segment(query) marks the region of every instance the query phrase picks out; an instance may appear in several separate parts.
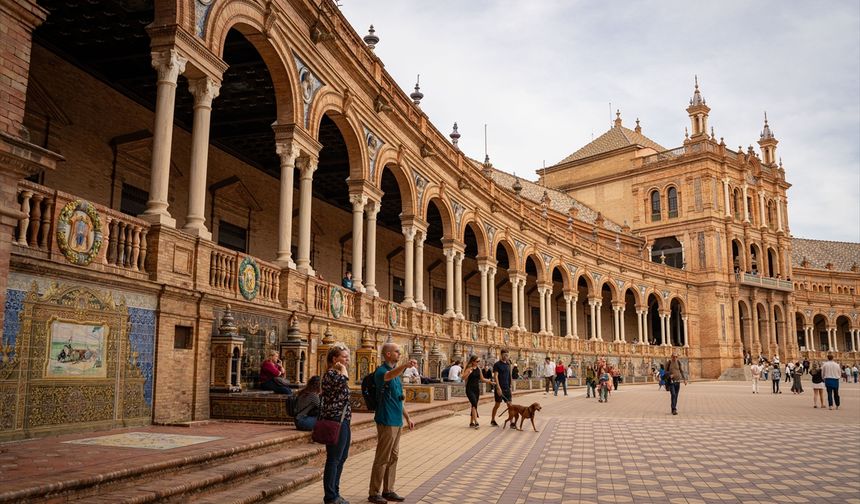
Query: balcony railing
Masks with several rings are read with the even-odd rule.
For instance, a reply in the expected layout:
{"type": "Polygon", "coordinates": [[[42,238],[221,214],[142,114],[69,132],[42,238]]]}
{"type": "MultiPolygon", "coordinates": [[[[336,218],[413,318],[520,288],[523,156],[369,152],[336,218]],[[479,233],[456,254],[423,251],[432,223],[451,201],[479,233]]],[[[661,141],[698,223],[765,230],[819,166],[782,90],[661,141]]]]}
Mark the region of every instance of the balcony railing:
{"type": "MultiPolygon", "coordinates": [[[[56,232],[56,226],[65,205],[81,198],[61,191],[51,189],[29,181],[21,181],[18,186],[18,199],[23,216],[19,220],[13,239],[16,253],[49,259],[56,262],[68,263],[60,248],[56,232]]],[[[101,270],[123,270],[124,274],[133,273],[146,273],[147,241],[150,226],[147,222],[95,203],[86,202],[100,219],[99,229],[92,229],[93,233],[100,231],[101,243],[97,251],[86,263],[76,263],[82,266],[101,270]]]]}
{"type": "Polygon", "coordinates": [[[736,278],[741,285],[745,285],[772,289],[784,291],[793,291],[793,285],[791,281],[761,276],[743,272],[744,273],[737,273],[736,278]]]}

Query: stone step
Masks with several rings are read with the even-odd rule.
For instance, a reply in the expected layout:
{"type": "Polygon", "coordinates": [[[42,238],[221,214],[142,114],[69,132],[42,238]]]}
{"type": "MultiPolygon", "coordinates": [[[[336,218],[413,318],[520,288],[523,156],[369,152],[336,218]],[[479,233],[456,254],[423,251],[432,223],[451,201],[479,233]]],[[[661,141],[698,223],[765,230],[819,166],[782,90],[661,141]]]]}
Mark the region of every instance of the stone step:
{"type": "MultiPolygon", "coordinates": [[[[258,502],[296,489],[320,478],[325,454],[325,446],[309,442],[308,433],[303,433],[302,439],[275,449],[270,448],[247,452],[244,456],[213,461],[209,463],[175,468],[171,474],[148,474],[99,486],[66,498],[85,504],[131,504],[185,502],[258,502]]],[[[376,435],[375,423],[364,422],[354,426],[350,450],[356,453],[375,445],[376,435]]],[[[417,425],[425,425],[433,421],[453,415],[454,411],[450,409],[440,409],[419,413],[413,417],[417,425]]]]}

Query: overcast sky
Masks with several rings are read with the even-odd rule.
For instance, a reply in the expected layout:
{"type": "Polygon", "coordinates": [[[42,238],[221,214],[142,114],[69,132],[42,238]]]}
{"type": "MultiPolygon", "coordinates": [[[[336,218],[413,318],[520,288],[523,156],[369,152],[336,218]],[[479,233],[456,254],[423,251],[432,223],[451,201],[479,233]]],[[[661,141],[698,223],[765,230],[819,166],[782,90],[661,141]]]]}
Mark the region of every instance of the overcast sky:
{"type": "Polygon", "coordinates": [[[853,0],[814,2],[781,0],[700,2],[680,1],[493,0],[485,1],[341,0],[341,9],[362,37],[373,23],[381,40],[376,49],[387,70],[408,94],[421,73],[422,109],[445,136],[458,121],[461,149],[472,158],[483,159],[483,124],[488,123],[489,153],[495,167],[535,181],[541,163],[554,164],[606,131],[611,126],[609,103],[621,110],[623,124],[632,129],[638,116],[645,135],[667,148],[681,146],[689,122],[685,109],[692,94],[694,73],[699,76],[700,89],[710,108],[710,124],[732,149],[758,144],[765,109],[787,172],[790,228],[795,237],[860,242],[860,2],[853,0]]]}

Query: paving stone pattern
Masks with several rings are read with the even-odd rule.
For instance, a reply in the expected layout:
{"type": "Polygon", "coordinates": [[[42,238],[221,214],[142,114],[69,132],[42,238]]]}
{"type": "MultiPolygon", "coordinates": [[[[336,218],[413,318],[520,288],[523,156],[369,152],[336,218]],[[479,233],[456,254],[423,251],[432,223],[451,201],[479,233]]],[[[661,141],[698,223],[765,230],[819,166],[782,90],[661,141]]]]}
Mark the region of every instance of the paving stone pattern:
{"type": "MultiPolygon", "coordinates": [[[[667,393],[650,386],[622,386],[605,405],[584,397],[580,388],[567,398],[538,393],[516,399],[524,405],[537,400],[544,406],[537,418],[538,434],[526,423],[522,432],[489,427],[489,406],[480,407],[482,427],[476,431],[468,428],[468,415],[461,414],[402,437],[396,490],[410,501],[429,504],[462,503],[500,503],[504,504],[633,502],[638,503],[860,503],[860,385],[842,383],[843,406],[839,411],[813,409],[811,392],[798,395],[751,394],[748,383],[696,383],[682,390],[678,417],[670,414],[667,393]]],[[[373,450],[348,459],[341,487],[345,498],[354,503],[365,502],[373,450]]],[[[298,504],[322,502],[321,484],[316,483],[275,502],[298,504]]]]}

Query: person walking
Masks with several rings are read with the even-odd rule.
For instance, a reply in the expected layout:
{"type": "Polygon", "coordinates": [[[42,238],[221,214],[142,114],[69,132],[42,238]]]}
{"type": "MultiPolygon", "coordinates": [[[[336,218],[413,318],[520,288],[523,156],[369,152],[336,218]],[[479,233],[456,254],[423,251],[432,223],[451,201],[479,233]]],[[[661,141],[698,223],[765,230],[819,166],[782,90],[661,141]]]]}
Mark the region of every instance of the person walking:
{"type": "Polygon", "coordinates": [[[813,391],[813,396],[814,408],[818,408],[819,402],[821,408],[824,409],[824,394],[825,386],[821,369],[817,362],[812,364],[810,371],[810,373],[813,391]]]}
{"type": "Polygon", "coordinates": [[[677,352],[673,352],[670,359],[666,364],[666,386],[669,390],[671,395],[671,409],[672,415],[677,415],[677,402],[680,391],[681,381],[683,381],[684,385],[687,385],[687,379],[680,361],[677,358],[677,352]]]}
{"type": "Polygon", "coordinates": [[[797,363],[794,368],[793,375],[793,384],[791,389],[793,393],[798,394],[802,393],[803,391],[801,380],[802,375],[800,369],[800,363],[797,363]]]}
{"type": "Polygon", "coordinates": [[[545,385],[545,395],[547,395],[551,387],[555,389],[555,384],[554,380],[555,376],[555,367],[552,362],[549,356],[546,356],[544,364],[544,369],[543,373],[545,385]]]}
{"type": "Polygon", "coordinates": [[[499,426],[495,420],[497,411],[501,403],[505,402],[509,407],[512,401],[511,376],[511,366],[508,360],[508,349],[502,349],[500,356],[500,360],[493,365],[494,405],[492,412],[491,426],[499,426]]]}
{"type": "Polygon", "coordinates": [[[319,415],[321,387],[321,381],[320,377],[315,375],[309,379],[306,386],[297,393],[296,404],[297,413],[295,419],[296,429],[302,431],[312,431],[319,415]]]}
{"type": "Polygon", "coordinates": [[[781,378],[779,365],[774,362],[771,373],[772,389],[772,394],[781,394],[780,387],[780,380],[781,378]]]}
{"type": "Polygon", "coordinates": [[[752,364],[750,368],[752,376],[752,393],[756,394],[760,392],[758,392],[758,385],[761,378],[762,372],[762,366],[756,363],[757,364],[752,364]]]}
{"type": "Polygon", "coordinates": [[[586,384],[587,398],[597,397],[596,390],[596,376],[594,366],[589,364],[586,369],[586,384]]]}
{"type": "Polygon", "coordinates": [[[567,385],[566,387],[567,370],[562,361],[563,360],[558,360],[557,364],[555,368],[554,394],[557,398],[558,394],[558,390],[560,386],[563,388],[564,396],[567,396],[567,385]]]}
{"type": "Polygon", "coordinates": [[[860,370],[858,367],[857,363],[855,363],[852,368],[853,379],[854,383],[858,383],[858,377],[860,377],[860,370]]]}
{"type": "Polygon", "coordinates": [[[342,420],[339,437],[337,443],[330,445],[326,445],[326,459],[323,478],[324,496],[324,504],[349,504],[340,496],[339,485],[344,463],[348,456],[351,439],[351,408],[349,400],[350,395],[348,384],[348,367],[350,360],[350,353],[348,348],[341,344],[335,344],[329,350],[326,357],[327,370],[321,380],[321,397],[320,418],[328,420],[338,421],[342,420]]]}
{"type": "Polygon", "coordinates": [[[370,480],[368,501],[375,504],[385,504],[389,501],[400,502],[406,500],[394,491],[401,433],[405,421],[410,430],[414,428],[414,424],[404,406],[404,396],[400,377],[409,366],[417,366],[417,362],[413,359],[399,365],[402,350],[396,343],[385,343],[381,350],[383,362],[374,373],[374,380],[378,396],[378,400],[374,418],[377,430],[377,445],[370,480]]]}
{"type": "Polygon", "coordinates": [[[622,381],[621,372],[619,367],[614,367],[614,366],[610,368],[610,374],[612,378],[613,390],[618,390],[619,386],[622,381]]]}
{"type": "Polygon", "coordinates": [[[478,413],[477,409],[480,396],[481,383],[492,383],[491,380],[484,378],[480,365],[478,356],[472,355],[469,360],[466,367],[463,372],[463,378],[466,384],[465,388],[466,394],[471,406],[470,413],[470,422],[469,427],[478,428],[478,413]]]}
{"type": "Polygon", "coordinates": [[[608,401],[611,385],[610,386],[611,378],[607,364],[602,359],[598,361],[597,377],[598,375],[598,384],[599,402],[604,403],[608,401]]]}
{"type": "Polygon", "coordinates": [[[835,402],[836,409],[838,410],[840,405],[839,388],[839,380],[841,372],[839,364],[833,360],[834,357],[832,353],[828,353],[827,358],[828,360],[822,366],[822,375],[827,393],[828,405],[828,409],[832,410],[835,402]]]}

